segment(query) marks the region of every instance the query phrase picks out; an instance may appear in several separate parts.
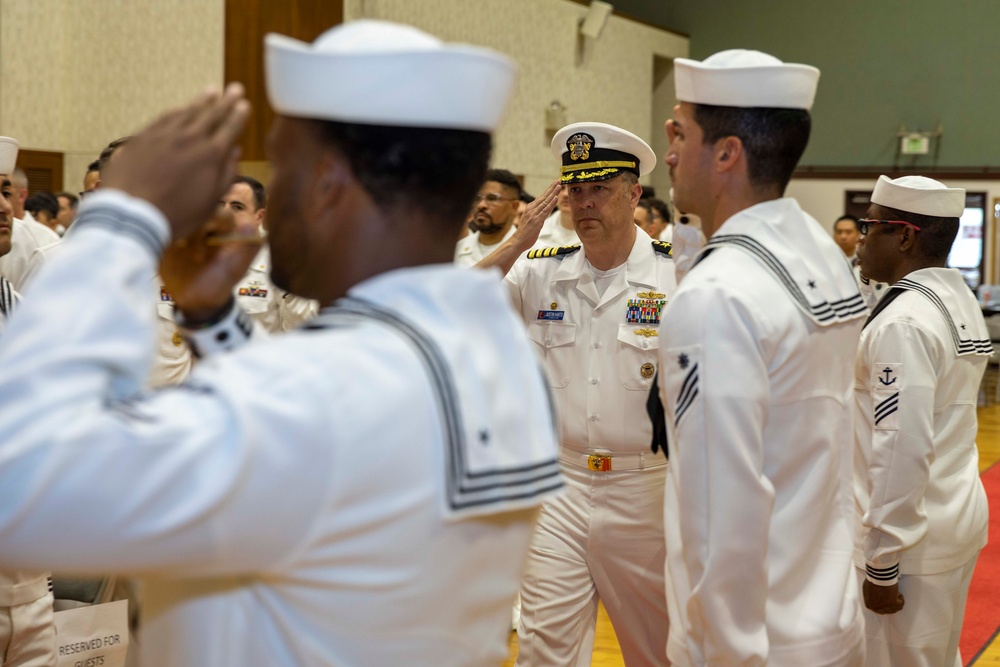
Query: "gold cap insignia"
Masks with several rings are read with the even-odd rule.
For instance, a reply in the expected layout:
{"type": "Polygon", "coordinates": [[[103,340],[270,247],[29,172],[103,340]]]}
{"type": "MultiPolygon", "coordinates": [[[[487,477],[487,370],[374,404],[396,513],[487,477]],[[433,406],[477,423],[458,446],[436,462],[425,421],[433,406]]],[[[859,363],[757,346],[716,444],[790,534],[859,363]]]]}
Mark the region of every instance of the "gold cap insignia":
{"type": "Polygon", "coordinates": [[[571,159],[575,161],[580,160],[588,160],[590,155],[590,150],[593,146],[595,142],[594,137],[585,133],[578,133],[571,136],[567,141],[567,148],[570,154],[571,159]]]}

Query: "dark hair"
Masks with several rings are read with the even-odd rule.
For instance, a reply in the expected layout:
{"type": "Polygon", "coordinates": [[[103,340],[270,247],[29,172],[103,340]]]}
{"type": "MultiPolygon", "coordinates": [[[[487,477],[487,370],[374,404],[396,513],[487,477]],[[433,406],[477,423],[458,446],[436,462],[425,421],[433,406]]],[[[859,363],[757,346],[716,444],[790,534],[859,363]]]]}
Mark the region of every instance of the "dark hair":
{"type": "Polygon", "coordinates": [[[55,195],[58,201],[58,198],[63,197],[69,199],[70,207],[75,210],[78,207],[79,199],[77,195],[67,192],[57,192],[55,195]]]}
{"type": "Polygon", "coordinates": [[[100,169],[100,164],[99,160],[95,160],[88,164],[86,172],[98,172],[100,169]]]}
{"type": "Polygon", "coordinates": [[[25,201],[24,206],[25,210],[34,215],[42,211],[48,212],[53,219],[59,214],[59,203],[55,196],[48,192],[38,192],[28,196],[25,201]]]}
{"type": "Polygon", "coordinates": [[[835,232],[837,224],[841,221],[846,220],[850,220],[854,225],[856,231],[860,231],[858,223],[859,219],[855,216],[851,214],[844,214],[836,219],[833,226],[835,232]]]}
{"type": "MultiPolygon", "coordinates": [[[[912,213],[875,204],[873,210],[880,211],[877,215],[879,219],[891,219],[909,222],[917,226],[920,230],[916,235],[918,252],[924,257],[934,261],[943,261],[947,259],[960,227],[959,217],[938,217],[912,213]]],[[[882,225],[890,227],[903,228],[897,225],[882,225]]]]}
{"type": "Polygon", "coordinates": [[[653,199],[656,197],[655,187],[650,185],[651,186],[644,186],[642,192],[640,196],[640,200],[653,199]]]}
{"type": "Polygon", "coordinates": [[[348,161],[355,177],[382,211],[412,208],[421,211],[430,218],[438,219],[448,234],[456,231],[466,219],[474,196],[484,181],[491,151],[491,139],[488,133],[469,130],[381,126],[314,120],[323,141],[340,151],[348,161]]]}
{"type": "Polygon", "coordinates": [[[101,153],[97,161],[97,172],[103,172],[111,158],[119,148],[127,143],[132,137],[130,136],[125,136],[110,142],[101,153]]]}
{"type": "Polygon", "coordinates": [[[640,198],[637,203],[636,208],[643,208],[649,212],[652,216],[652,208],[651,204],[649,200],[640,198]]]}
{"type": "Polygon", "coordinates": [[[519,200],[524,203],[529,204],[534,201],[535,197],[526,192],[522,190],[519,196],[519,200]]]}
{"type": "Polygon", "coordinates": [[[664,201],[655,197],[651,197],[648,201],[650,206],[659,213],[664,223],[668,223],[672,221],[672,218],[669,205],[664,201]]]}
{"type": "Polygon", "coordinates": [[[515,190],[517,198],[520,199],[523,192],[521,184],[515,175],[510,171],[503,169],[489,169],[486,174],[483,182],[492,181],[515,190]]]}
{"type": "Polygon", "coordinates": [[[810,112],[800,109],[756,108],[743,108],[695,104],[694,109],[694,119],[703,131],[703,143],[713,143],[725,137],[735,136],[741,140],[747,156],[749,181],[758,188],[777,186],[783,193],[807,145],[811,129],[810,112]]]}
{"type": "Polygon", "coordinates": [[[256,210],[266,207],[266,191],[263,185],[256,179],[252,177],[243,175],[237,175],[233,181],[233,185],[240,184],[246,184],[252,190],[255,209],[256,210]]]}

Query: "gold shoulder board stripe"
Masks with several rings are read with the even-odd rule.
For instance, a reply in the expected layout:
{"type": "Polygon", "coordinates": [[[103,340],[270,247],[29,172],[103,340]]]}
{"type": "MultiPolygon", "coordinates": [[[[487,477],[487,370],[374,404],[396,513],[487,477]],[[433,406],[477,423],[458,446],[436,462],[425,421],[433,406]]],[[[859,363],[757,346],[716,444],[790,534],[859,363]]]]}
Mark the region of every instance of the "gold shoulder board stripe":
{"type": "Polygon", "coordinates": [[[580,249],[582,245],[576,244],[568,246],[558,247],[541,248],[529,251],[527,255],[527,259],[532,259],[550,257],[570,254],[580,249]]]}
{"type": "Polygon", "coordinates": [[[668,256],[672,256],[672,245],[668,242],[653,240],[652,244],[654,251],[664,254],[668,256]]]}

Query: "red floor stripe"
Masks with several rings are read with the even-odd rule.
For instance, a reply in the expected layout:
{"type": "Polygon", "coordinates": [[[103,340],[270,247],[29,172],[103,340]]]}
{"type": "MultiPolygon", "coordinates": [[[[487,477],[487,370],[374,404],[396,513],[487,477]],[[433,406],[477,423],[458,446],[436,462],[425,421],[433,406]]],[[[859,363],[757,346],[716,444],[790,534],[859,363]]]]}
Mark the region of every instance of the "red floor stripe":
{"type": "Polygon", "coordinates": [[[960,644],[961,654],[967,665],[971,665],[989,645],[1000,629],[1000,465],[994,465],[981,475],[989,502],[989,525],[990,542],[980,554],[970,586],[960,644]]]}

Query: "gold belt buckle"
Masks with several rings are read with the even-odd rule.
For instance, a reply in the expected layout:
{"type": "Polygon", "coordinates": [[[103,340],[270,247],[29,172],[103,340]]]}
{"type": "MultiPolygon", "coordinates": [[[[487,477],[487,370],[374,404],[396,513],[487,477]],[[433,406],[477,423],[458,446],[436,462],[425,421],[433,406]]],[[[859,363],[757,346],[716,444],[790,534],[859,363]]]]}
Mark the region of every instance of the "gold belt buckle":
{"type": "Polygon", "coordinates": [[[597,472],[607,472],[612,470],[612,456],[594,455],[588,455],[587,466],[589,470],[597,472]]]}

